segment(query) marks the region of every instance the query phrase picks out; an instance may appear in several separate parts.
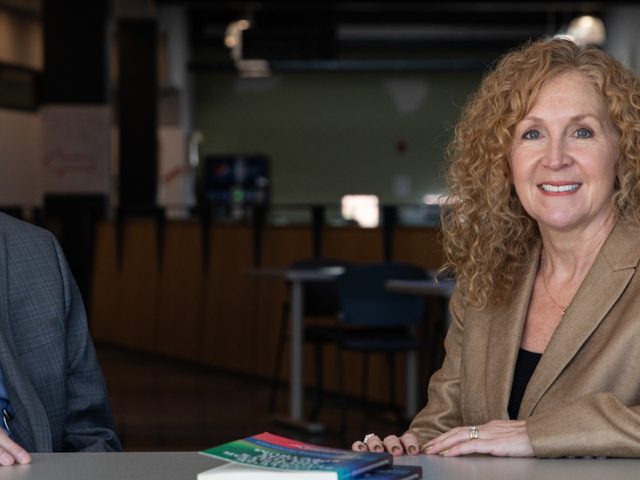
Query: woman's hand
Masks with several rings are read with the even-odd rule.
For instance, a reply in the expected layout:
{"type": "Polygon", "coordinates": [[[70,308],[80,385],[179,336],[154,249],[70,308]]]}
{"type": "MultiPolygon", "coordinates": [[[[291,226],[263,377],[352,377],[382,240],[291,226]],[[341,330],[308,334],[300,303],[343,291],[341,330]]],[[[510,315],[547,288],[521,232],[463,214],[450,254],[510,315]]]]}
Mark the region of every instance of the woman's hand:
{"type": "Polygon", "coordinates": [[[0,465],[5,466],[12,465],[16,463],[23,464],[27,464],[31,462],[31,458],[28,452],[16,443],[6,434],[4,430],[0,429],[0,465]]]}
{"type": "Polygon", "coordinates": [[[426,454],[439,454],[445,456],[456,456],[477,453],[498,456],[523,457],[530,457],[534,455],[533,449],[526,430],[526,421],[502,420],[494,420],[476,427],[466,426],[457,427],[436,437],[426,444],[426,454]]]}
{"type": "Polygon", "coordinates": [[[400,437],[394,435],[390,435],[381,440],[376,434],[368,434],[363,441],[355,441],[352,445],[352,450],[359,451],[383,452],[385,450],[395,456],[406,454],[411,455],[416,455],[419,451],[419,443],[417,438],[412,432],[406,432],[400,437]]]}

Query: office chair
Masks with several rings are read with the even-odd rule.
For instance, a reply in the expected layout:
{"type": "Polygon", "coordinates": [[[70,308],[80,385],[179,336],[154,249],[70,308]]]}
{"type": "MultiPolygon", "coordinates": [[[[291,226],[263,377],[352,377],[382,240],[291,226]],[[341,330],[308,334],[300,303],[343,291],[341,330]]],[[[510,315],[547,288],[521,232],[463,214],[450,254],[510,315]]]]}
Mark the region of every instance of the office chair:
{"type": "MultiPolygon", "coordinates": [[[[324,346],[333,340],[338,325],[330,325],[319,324],[315,325],[304,325],[304,342],[314,344],[314,405],[309,418],[313,420],[317,419],[323,401],[323,380],[324,346]]],[[[338,294],[335,280],[315,281],[304,282],[302,286],[304,298],[303,315],[305,320],[311,317],[331,317],[336,318],[339,309],[338,294]]],[[[283,305],[276,347],[276,355],[272,377],[272,385],[269,404],[269,408],[271,412],[275,411],[279,386],[279,379],[283,363],[283,357],[286,343],[289,339],[290,310],[289,295],[283,305]]],[[[318,257],[295,261],[289,265],[288,269],[309,270],[334,267],[346,267],[348,262],[336,259],[318,257]]]]}
{"type": "Polygon", "coordinates": [[[337,344],[337,356],[338,386],[342,396],[341,431],[346,432],[346,397],[344,385],[344,370],[342,358],[344,351],[361,352],[364,356],[362,383],[362,397],[366,398],[368,387],[369,354],[382,353],[386,355],[389,372],[389,384],[388,397],[389,405],[396,413],[399,424],[404,421],[402,409],[396,402],[396,393],[395,358],[396,354],[421,349],[425,344],[414,334],[415,326],[425,319],[424,300],[422,296],[401,294],[388,291],[385,286],[386,281],[392,279],[423,279],[427,277],[424,268],[410,264],[390,262],[347,267],[344,274],[337,278],[337,284],[341,311],[339,318],[343,328],[334,337],[337,344]]]}

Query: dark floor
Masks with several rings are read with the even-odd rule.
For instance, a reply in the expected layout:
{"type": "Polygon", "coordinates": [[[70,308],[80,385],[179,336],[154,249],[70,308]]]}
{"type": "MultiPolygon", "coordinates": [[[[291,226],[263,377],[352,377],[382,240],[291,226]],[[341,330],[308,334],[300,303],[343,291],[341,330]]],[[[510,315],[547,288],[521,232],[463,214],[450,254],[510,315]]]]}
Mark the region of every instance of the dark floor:
{"type": "MultiPolygon", "coordinates": [[[[117,431],[126,451],[170,451],[199,450],[239,438],[266,431],[317,444],[346,448],[356,439],[371,431],[384,435],[396,433],[407,425],[397,423],[395,416],[380,409],[364,410],[363,405],[348,408],[347,431],[344,437],[338,434],[340,413],[337,398],[327,398],[319,419],[326,427],[326,433],[310,435],[278,425],[272,420],[273,416],[268,410],[270,383],[256,378],[240,376],[157,357],[98,345],[98,355],[106,377],[117,431]]],[[[285,414],[287,407],[287,393],[282,389],[277,410],[285,414]]],[[[307,394],[305,400],[312,396],[307,394]]]]}

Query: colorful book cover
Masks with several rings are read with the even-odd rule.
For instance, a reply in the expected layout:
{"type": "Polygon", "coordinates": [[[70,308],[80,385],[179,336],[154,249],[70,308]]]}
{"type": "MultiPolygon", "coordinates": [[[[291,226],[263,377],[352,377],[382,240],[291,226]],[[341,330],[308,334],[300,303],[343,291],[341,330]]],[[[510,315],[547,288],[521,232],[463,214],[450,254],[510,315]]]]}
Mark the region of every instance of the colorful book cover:
{"type": "Polygon", "coordinates": [[[387,453],[357,452],[320,446],[297,441],[265,432],[260,434],[223,444],[200,452],[233,463],[201,473],[197,478],[277,478],[277,474],[284,478],[323,478],[340,480],[358,477],[366,472],[392,465],[392,456],[387,453]],[[251,468],[238,468],[238,466],[251,468]]]}

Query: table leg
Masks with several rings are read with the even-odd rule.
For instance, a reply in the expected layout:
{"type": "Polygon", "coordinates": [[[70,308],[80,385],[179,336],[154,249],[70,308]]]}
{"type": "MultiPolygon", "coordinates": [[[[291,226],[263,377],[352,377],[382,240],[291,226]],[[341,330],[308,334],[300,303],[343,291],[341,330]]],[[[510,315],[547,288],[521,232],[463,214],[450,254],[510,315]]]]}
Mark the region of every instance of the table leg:
{"type": "Polygon", "coordinates": [[[290,401],[289,410],[290,418],[297,421],[301,420],[303,416],[303,357],[302,353],[303,345],[302,307],[303,297],[302,284],[298,281],[293,281],[291,287],[291,339],[290,343],[291,349],[290,382],[290,401]]]}
{"type": "Polygon", "coordinates": [[[291,350],[290,379],[289,406],[289,414],[288,418],[281,418],[275,419],[280,423],[286,424],[287,426],[304,430],[310,433],[319,433],[324,431],[324,425],[318,423],[305,421],[303,411],[304,407],[303,354],[304,333],[303,316],[303,308],[304,302],[302,280],[291,280],[291,294],[290,299],[291,311],[290,321],[291,327],[290,346],[291,350]]]}

